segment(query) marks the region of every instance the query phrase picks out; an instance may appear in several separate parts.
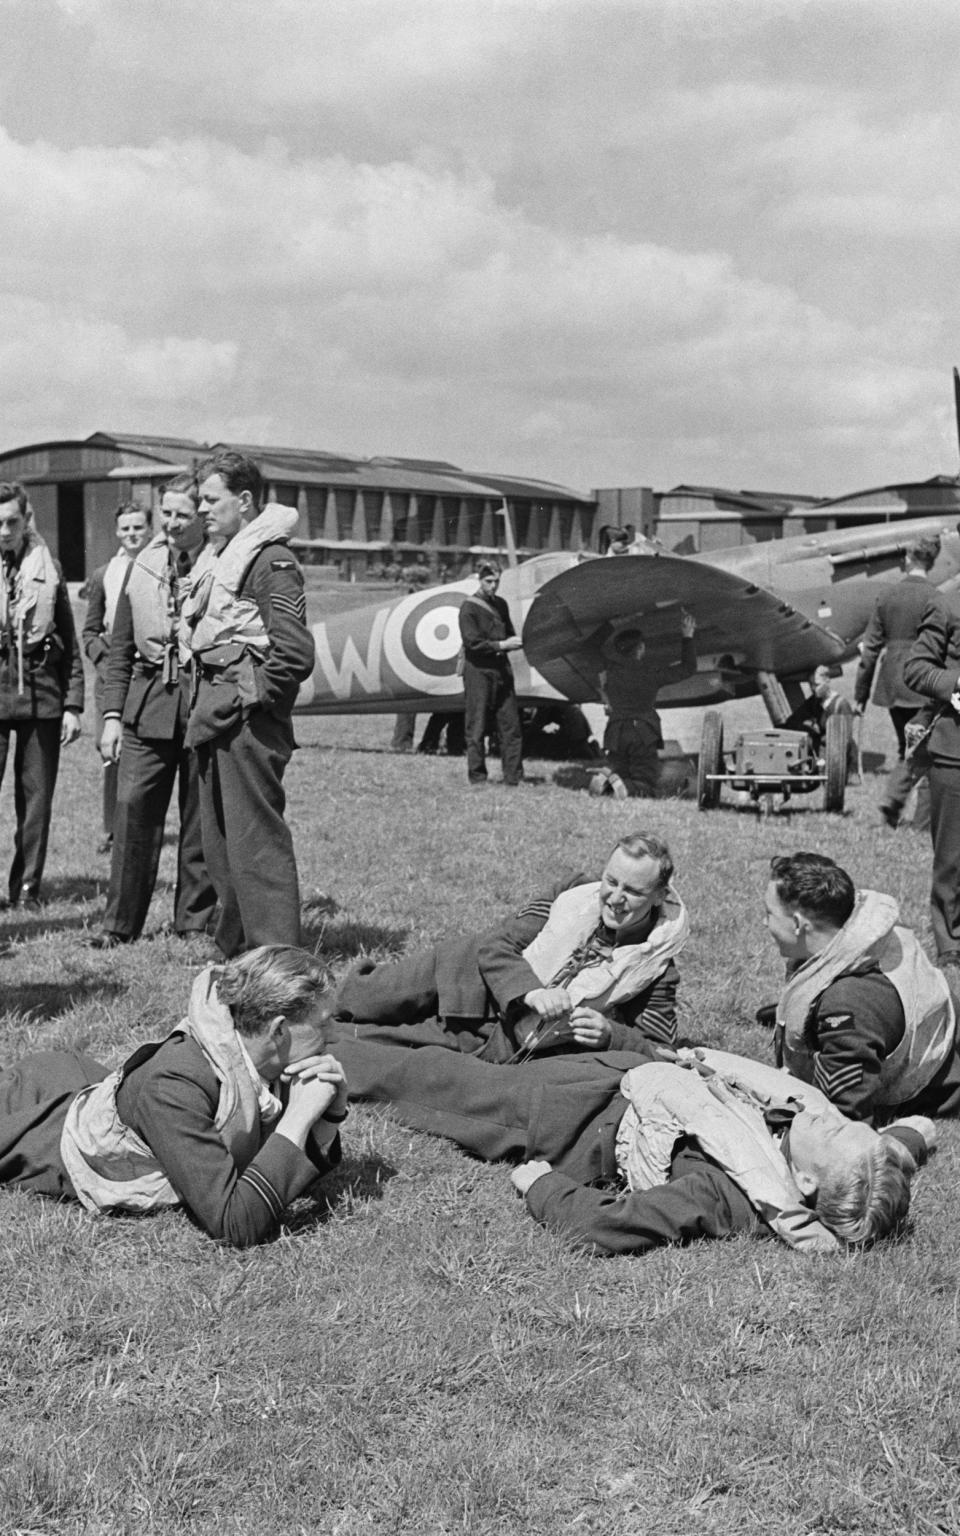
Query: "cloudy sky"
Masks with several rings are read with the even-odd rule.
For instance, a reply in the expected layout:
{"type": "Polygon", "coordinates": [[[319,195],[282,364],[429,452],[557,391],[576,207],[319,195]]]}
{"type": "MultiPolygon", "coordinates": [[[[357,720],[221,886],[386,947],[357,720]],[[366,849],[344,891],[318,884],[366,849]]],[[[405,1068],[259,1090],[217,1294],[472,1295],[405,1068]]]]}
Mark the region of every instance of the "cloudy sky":
{"type": "Polygon", "coordinates": [[[340,0],[0,0],[0,216],[2,447],[107,428],[428,457],[590,486],[692,482],[829,494],[958,470],[949,367],[960,360],[960,8],[946,0],[340,0]]]}

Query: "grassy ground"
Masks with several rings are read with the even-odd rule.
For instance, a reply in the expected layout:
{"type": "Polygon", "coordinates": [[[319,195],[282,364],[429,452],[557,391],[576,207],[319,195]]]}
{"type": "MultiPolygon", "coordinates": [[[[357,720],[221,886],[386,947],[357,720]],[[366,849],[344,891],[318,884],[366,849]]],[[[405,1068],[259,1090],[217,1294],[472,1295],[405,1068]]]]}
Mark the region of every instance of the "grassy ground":
{"type": "MultiPolygon", "coordinates": [[[[960,1134],[946,1125],[939,1154],[916,1188],[913,1233],[897,1247],[839,1260],[802,1260],[775,1243],[740,1240],[605,1262],[576,1253],[531,1221],[500,1168],[487,1168],[362,1106],[347,1123],[345,1165],[319,1203],[301,1202],[278,1243],[243,1255],[216,1247],[179,1215],[94,1221],[75,1208],[0,1193],[0,1413],[0,1531],[62,1536],[164,1533],[515,1533],[900,1532],[960,1532],[957,1364],[960,1134]]],[[[689,1036],[765,1055],[770,1040],[751,1020],[758,1001],[774,994],[779,966],[761,925],[761,890],[772,853],[807,846],[832,853],[861,881],[895,892],[907,917],[925,932],[929,850],[924,836],[876,827],[877,779],[851,791],[847,816],[829,819],[812,807],[766,821],[728,807],[704,816],[690,803],[601,803],[553,785],[551,766],[532,764],[532,787],[469,791],[462,761],[389,755],[390,720],[304,720],[288,786],[312,942],[340,969],[362,951],[381,956],[497,917],[562,867],[596,868],[621,831],[648,824],[669,837],[695,933],[683,962],[684,1026],[689,1036]]],[[[146,941],[131,949],[96,956],[79,942],[102,910],[105,861],[96,858],[98,771],[88,736],[65,756],[51,848],[48,910],[2,918],[2,1060],[37,1047],[79,1042],[111,1063],[176,1021],[193,973],[161,926],[171,915],[169,847],[146,941]]],[[[887,747],[885,723],[875,718],[868,744],[887,747]]],[[[2,826],[10,827],[10,786],[4,786],[2,826]]]]}

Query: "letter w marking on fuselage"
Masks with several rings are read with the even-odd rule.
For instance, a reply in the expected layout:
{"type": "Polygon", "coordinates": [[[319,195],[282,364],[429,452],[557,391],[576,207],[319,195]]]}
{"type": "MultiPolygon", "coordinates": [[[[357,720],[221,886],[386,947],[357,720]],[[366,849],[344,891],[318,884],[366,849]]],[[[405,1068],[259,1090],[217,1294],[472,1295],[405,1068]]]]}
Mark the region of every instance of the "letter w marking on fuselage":
{"type": "Polygon", "coordinates": [[[359,692],[374,697],[382,692],[381,667],[383,635],[389,610],[385,608],[377,611],[372,622],[368,641],[366,661],[360,656],[352,636],[348,635],[343,644],[339,665],[334,660],[328,637],[326,624],[314,626],[317,664],[333,697],[347,700],[359,692]],[[353,689],[354,680],[358,685],[357,691],[353,689]]]}

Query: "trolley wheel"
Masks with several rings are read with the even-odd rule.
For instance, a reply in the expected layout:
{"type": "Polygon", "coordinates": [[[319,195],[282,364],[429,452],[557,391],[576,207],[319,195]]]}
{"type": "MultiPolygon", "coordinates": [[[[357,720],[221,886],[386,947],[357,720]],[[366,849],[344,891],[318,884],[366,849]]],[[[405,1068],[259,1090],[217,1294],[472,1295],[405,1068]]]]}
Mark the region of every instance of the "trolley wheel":
{"type": "Polygon", "coordinates": [[[826,721],[825,744],[825,765],[824,810],[831,813],[841,813],[844,808],[849,746],[851,734],[851,717],[846,715],[830,715],[826,721]]]}
{"type": "Polygon", "coordinates": [[[721,786],[719,782],[710,779],[706,776],[721,773],[723,758],[723,723],[719,711],[711,710],[704,714],[697,774],[697,801],[700,809],[715,808],[719,802],[721,786]]]}

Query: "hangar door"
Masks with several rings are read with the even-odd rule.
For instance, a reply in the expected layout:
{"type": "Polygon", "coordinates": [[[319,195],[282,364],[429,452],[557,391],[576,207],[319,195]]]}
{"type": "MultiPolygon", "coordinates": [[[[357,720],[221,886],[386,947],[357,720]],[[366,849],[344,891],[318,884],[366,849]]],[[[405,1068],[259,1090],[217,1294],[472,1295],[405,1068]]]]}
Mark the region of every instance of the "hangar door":
{"type": "Polygon", "coordinates": [[[82,482],[69,482],[57,484],[56,524],[57,528],[57,553],[66,581],[83,581],[86,575],[85,558],[84,490],[82,482]]]}

